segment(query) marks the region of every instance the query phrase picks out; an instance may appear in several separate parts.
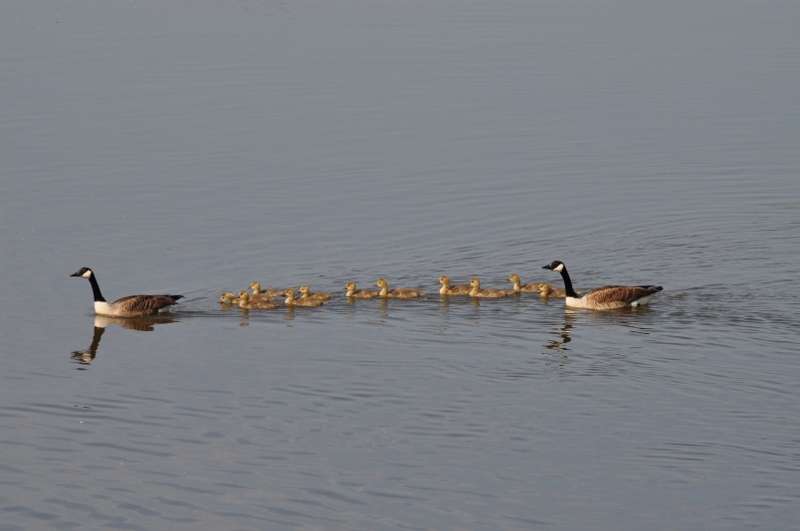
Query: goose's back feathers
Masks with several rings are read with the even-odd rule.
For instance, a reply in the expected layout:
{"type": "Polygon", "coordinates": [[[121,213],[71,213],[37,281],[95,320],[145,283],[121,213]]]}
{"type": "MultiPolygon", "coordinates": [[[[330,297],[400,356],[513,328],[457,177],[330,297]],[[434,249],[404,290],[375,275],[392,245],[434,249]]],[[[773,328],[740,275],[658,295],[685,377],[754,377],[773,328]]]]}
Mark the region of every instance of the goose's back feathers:
{"type": "Polygon", "coordinates": [[[651,296],[663,290],[662,286],[627,286],[611,285],[597,288],[591,290],[581,297],[567,297],[567,304],[572,307],[595,309],[615,309],[633,306],[648,304],[651,296]]]}
{"type": "Polygon", "coordinates": [[[95,301],[95,312],[102,315],[121,317],[139,317],[156,314],[160,311],[168,309],[172,305],[177,304],[177,300],[184,297],[181,295],[134,295],[120,298],[110,304],[104,301],[95,301]]]}

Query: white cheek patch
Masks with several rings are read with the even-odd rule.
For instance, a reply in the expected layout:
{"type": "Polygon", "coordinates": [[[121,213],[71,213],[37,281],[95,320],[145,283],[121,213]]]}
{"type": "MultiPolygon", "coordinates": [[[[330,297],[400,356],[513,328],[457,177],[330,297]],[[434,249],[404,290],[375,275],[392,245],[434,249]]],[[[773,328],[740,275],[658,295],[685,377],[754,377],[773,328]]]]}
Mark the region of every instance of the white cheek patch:
{"type": "Polygon", "coordinates": [[[560,273],[563,269],[564,265],[563,264],[559,264],[556,268],[553,269],[553,271],[558,272],[560,273]]]}
{"type": "Polygon", "coordinates": [[[82,275],[81,276],[86,279],[90,278],[92,274],[91,270],[87,271],[82,275]]]}

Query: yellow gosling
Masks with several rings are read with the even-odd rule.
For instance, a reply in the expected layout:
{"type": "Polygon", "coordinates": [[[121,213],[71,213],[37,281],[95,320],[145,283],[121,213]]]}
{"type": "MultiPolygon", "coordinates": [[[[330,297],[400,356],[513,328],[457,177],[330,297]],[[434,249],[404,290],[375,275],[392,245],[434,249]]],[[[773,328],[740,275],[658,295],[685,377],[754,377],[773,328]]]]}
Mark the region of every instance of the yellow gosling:
{"type": "Polygon", "coordinates": [[[556,298],[566,298],[566,293],[565,289],[557,288],[556,287],[546,283],[541,284],[540,294],[541,296],[547,298],[551,297],[556,298]]]}
{"type": "Polygon", "coordinates": [[[350,298],[361,299],[367,299],[374,298],[379,296],[379,292],[375,290],[371,290],[367,289],[357,290],[355,282],[350,282],[346,284],[346,297],[350,298]]]}
{"type": "Polygon", "coordinates": [[[513,283],[513,290],[516,292],[540,292],[541,286],[547,283],[531,283],[522,285],[519,275],[513,272],[508,278],[509,281],[513,283]]]}
{"type": "Polygon", "coordinates": [[[465,284],[452,286],[449,276],[440,276],[438,280],[442,287],[439,291],[440,294],[445,295],[468,295],[472,289],[471,285],[465,284]]]}
{"type": "Polygon", "coordinates": [[[324,301],[317,299],[296,299],[294,289],[290,288],[285,290],[284,294],[287,298],[286,297],[285,302],[286,306],[291,307],[297,306],[306,307],[316,307],[324,305],[324,301]]]}
{"type": "Polygon", "coordinates": [[[376,282],[376,286],[380,287],[381,289],[379,293],[380,296],[386,298],[411,299],[420,297],[424,295],[423,291],[410,288],[398,288],[390,290],[388,282],[385,278],[381,278],[376,282]]]}
{"type": "Polygon", "coordinates": [[[471,296],[481,298],[499,298],[511,296],[517,293],[513,290],[491,288],[481,289],[481,284],[479,278],[473,278],[469,281],[472,288],[469,294],[471,296]]]}
{"type": "Polygon", "coordinates": [[[239,306],[244,309],[270,309],[278,307],[278,303],[270,298],[265,296],[252,295],[246,292],[240,297],[239,306]]]}
{"type": "Polygon", "coordinates": [[[314,293],[310,292],[309,286],[305,285],[299,288],[301,295],[300,299],[316,299],[325,301],[329,299],[333,296],[328,293],[316,292],[314,293]]]}
{"type": "Polygon", "coordinates": [[[223,304],[239,304],[239,298],[235,294],[228,292],[224,292],[220,297],[219,301],[223,304]]]}
{"type": "Polygon", "coordinates": [[[253,291],[253,295],[266,295],[272,297],[279,296],[283,295],[285,290],[270,288],[266,289],[262,289],[261,282],[255,281],[251,283],[250,287],[253,291]]]}

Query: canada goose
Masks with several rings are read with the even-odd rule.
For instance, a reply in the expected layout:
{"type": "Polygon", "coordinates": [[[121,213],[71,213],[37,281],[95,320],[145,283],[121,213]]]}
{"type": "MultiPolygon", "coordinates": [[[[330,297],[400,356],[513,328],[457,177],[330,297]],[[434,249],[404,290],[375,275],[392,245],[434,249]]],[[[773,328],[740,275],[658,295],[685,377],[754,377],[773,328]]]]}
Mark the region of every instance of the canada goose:
{"type": "Polygon", "coordinates": [[[565,266],[562,261],[554,261],[542,268],[560,273],[564,282],[566,297],[566,305],[570,307],[603,310],[623,308],[648,304],[651,296],[663,290],[662,286],[647,285],[637,286],[605,286],[593,289],[580,297],[574,290],[569,275],[565,266]]]}
{"type": "Polygon", "coordinates": [[[381,297],[390,298],[411,299],[420,297],[424,295],[423,291],[410,288],[398,288],[389,290],[388,285],[388,281],[384,278],[380,278],[375,285],[381,288],[379,294],[381,297]]]}
{"type": "Polygon", "coordinates": [[[302,295],[301,295],[300,299],[315,299],[324,301],[329,299],[333,296],[331,294],[319,292],[311,293],[309,286],[305,285],[298,288],[302,295]]]}
{"type": "Polygon", "coordinates": [[[481,284],[479,278],[473,278],[469,281],[472,288],[469,295],[473,297],[486,298],[501,298],[517,294],[514,290],[501,289],[493,288],[481,289],[481,284]]]}
{"type": "Polygon", "coordinates": [[[253,291],[253,295],[266,295],[271,297],[276,296],[281,296],[284,294],[284,290],[270,288],[262,290],[260,282],[255,281],[250,284],[250,287],[253,291]]]}
{"type": "Polygon", "coordinates": [[[509,281],[513,283],[513,290],[516,292],[540,292],[541,287],[547,283],[532,283],[521,285],[521,281],[519,275],[513,272],[508,278],[509,281]]]}
{"type": "Polygon", "coordinates": [[[95,314],[120,317],[138,317],[155,314],[162,310],[166,311],[171,305],[177,304],[177,300],[184,297],[183,295],[134,295],[121,298],[112,303],[107,303],[101,292],[95,275],[90,268],[84,267],[69,276],[76,277],[81,277],[89,280],[93,291],[95,314]]]}
{"type": "Polygon", "coordinates": [[[285,304],[290,307],[295,306],[312,307],[316,307],[324,305],[324,301],[317,299],[295,299],[295,293],[294,289],[290,288],[285,290],[284,294],[287,298],[285,300],[285,304]]]}
{"type": "Polygon", "coordinates": [[[346,283],[346,294],[345,294],[348,298],[365,299],[374,298],[379,296],[379,292],[375,290],[365,289],[360,290],[356,290],[356,283],[352,282],[346,283]]]}
{"type": "Polygon", "coordinates": [[[277,307],[278,303],[266,296],[252,295],[243,291],[239,298],[240,299],[239,306],[244,309],[271,309],[277,307]]]}
{"type": "Polygon", "coordinates": [[[438,280],[442,287],[439,291],[440,294],[445,295],[468,295],[472,289],[471,285],[464,284],[452,286],[450,282],[450,277],[442,275],[444,276],[440,276],[438,280]]]}

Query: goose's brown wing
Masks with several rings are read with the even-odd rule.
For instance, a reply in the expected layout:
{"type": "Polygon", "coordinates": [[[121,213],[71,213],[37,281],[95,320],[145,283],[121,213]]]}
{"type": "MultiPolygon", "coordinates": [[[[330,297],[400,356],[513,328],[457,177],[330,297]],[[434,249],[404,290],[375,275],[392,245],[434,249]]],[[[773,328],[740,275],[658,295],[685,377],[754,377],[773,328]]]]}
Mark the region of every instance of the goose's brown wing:
{"type": "Polygon", "coordinates": [[[629,304],[644,297],[658,292],[664,289],[660,286],[603,286],[592,290],[585,295],[585,298],[593,301],[599,304],[609,304],[614,303],[629,304]]]}
{"type": "Polygon", "coordinates": [[[121,298],[114,302],[112,305],[119,310],[119,315],[123,315],[138,316],[155,314],[162,308],[172,305],[177,304],[177,300],[184,297],[181,295],[134,295],[121,298]]]}

